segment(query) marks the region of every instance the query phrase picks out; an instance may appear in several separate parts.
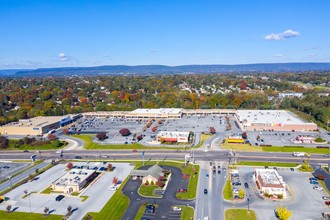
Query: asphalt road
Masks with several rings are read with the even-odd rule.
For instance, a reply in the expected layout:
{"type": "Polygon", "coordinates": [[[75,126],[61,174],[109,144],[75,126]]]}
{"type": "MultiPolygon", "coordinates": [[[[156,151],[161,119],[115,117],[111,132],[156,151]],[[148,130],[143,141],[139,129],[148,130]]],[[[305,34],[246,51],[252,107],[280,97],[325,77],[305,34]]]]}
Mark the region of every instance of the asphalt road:
{"type": "Polygon", "coordinates": [[[41,169],[47,166],[50,163],[44,162],[35,166],[20,174],[16,176],[12,177],[10,181],[6,181],[1,184],[0,185],[0,191],[6,190],[5,189],[10,187],[10,186],[15,184],[29,177],[29,175],[35,173],[35,170],[38,169],[40,170],[41,169]]]}

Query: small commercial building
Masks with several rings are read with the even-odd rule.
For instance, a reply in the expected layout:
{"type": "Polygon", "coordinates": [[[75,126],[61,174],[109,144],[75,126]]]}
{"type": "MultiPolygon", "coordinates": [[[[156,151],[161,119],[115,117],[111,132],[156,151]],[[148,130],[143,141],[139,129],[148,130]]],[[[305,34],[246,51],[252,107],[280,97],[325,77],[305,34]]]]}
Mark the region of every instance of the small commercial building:
{"type": "Polygon", "coordinates": [[[156,140],[160,142],[173,142],[184,143],[188,143],[189,141],[189,132],[185,132],[169,131],[160,131],[156,136],[156,140]]]}
{"type": "Polygon", "coordinates": [[[278,173],[275,169],[255,169],[253,176],[258,189],[260,193],[264,196],[268,197],[272,196],[276,198],[276,197],[283,198],[283,199],[287,197],[287,193],[286,190],[287,186],[283,179],[278,173]]]}
{"type": "Polygon", "coordinates": [[[153,182],[155,184],[157,183],[160,176],[164,176],[163,169],[164,168],[162,168],[156,164],[145,170],[132,170],[130,174],[132,176],[138,177],[142,178],[142,182],[144,185],[147,181],[149,183],[153,182]]]}
{"type": "Polygon", "coordinates": [[[241,134],[236,133],[234,134],[233,134],[227,137],[226,140],[227,143],[245,143],[245,141],[242,136],[241,134]]]}
{"type": "Polygon", "coordinates": [[[71,169],[68,173],[63,176],[52,183],[51,187],[53,191],[61,192],[65,193],[70,194],[74,192],[79,192],[96,174],[95,170],[83,169],[71,169]]]}
{"type": "Polygon", "coordinates": [[[17,122],[12,122],[0,127],[0,134],[3,135],[42,135],[54,129],[59,128],[59,123],[63,117],[61,116],[50,116],[48,117],[40,116],[35,118],[27,119],[22,119],[17,122]]]}
{"type": "Polygon", "coordinates": [[[284,110],[237,110],[237,119],[238,123],[242,130],[259,131],[313,131],[317,130],[317,125],[314,123],[305,122],[292,113],[284,110]]]}

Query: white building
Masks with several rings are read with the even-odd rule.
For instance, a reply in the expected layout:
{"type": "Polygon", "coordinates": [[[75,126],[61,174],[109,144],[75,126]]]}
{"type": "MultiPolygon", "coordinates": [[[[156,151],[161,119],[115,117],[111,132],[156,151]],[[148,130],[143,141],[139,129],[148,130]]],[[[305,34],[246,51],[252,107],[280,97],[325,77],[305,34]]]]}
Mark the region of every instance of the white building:
{"type": "Polygon", "coordinates": [[[162,139],[166,142],[174,142],[187,143],[189,140],[189,132],[185,132],[169,131],[161,131],[157,134],[156,139],[158,141],[162,141],[162,139]]]}
{"type": "Polygon", "coordinates": [[[78,192],[87,184],[90,179],[94,177],[95,173],[96,173],[95,170],[83,169],[71,169],[70,171],[60,178],[53,182],[51,186],[52,190],[69,194],[73,192],[78,192]]]}
{"type": "Polygon", "coordinates": [[[253,176],[259,191],[262,195],[271,195],[275,196],[282,195],[283,199],[287,197],[287,195],[286,190],[287,186],[283,179],[278,173],[275,169],[255,169],[254,174],[253,176]]]}
{"type": "Polygon", "coordinates": [[[303,95],[303,93],[293,92],[285,92],[283,93],[279,93],[279,98],[283,98],[292,97],[301,98],[303,95]]]}

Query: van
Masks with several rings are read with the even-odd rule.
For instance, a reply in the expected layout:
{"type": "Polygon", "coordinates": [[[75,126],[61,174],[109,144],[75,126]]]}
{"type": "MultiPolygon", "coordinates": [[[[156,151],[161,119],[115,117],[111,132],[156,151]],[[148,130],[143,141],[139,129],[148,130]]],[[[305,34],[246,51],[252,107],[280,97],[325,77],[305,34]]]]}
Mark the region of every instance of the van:
{"type": "Polygon", "coordinates": [[[60,150],[56,151],[56,154],[61,154],[62,152],[63,151],[60,150]]]}

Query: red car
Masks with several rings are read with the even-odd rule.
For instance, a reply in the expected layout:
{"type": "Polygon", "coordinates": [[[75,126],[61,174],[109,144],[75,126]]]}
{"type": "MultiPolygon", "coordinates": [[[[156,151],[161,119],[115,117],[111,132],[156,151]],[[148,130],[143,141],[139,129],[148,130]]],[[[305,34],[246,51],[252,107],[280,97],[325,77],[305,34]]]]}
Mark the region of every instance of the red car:
{"type": "Polygon", "coordinates": [[[138,151],[135,149],[133,149],[132,152],[134,152],[134,153],[138,151]]]}
{"type": "Polygon", "coordinates": [[[330,205],[330,201],[325,201],[325,204],[329,206],[330,205]]]}
{"type": "Polygon", "coordinates": [[[186,193],[187,191],[187,189],[183,189],[182,188],[178,189],[178,192],[182,193],[186,193]]]}

